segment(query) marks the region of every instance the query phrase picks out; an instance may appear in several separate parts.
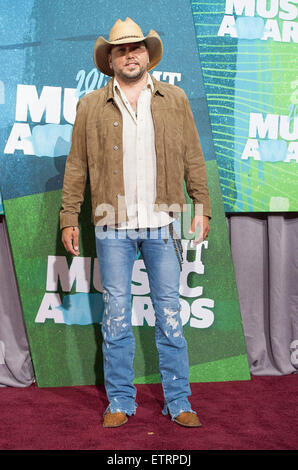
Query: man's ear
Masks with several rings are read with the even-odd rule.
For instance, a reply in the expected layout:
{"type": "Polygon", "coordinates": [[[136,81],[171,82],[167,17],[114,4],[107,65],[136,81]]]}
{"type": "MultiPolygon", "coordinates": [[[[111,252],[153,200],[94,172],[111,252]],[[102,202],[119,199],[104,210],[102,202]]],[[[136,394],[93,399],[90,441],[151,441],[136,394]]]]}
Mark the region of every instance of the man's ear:
{"type": "Polygon", "coordinates": [[[113,69],[112,62],[111,53],[109,53],[108,56],[108,62],[111,69],[112,71],[113,69]]]}

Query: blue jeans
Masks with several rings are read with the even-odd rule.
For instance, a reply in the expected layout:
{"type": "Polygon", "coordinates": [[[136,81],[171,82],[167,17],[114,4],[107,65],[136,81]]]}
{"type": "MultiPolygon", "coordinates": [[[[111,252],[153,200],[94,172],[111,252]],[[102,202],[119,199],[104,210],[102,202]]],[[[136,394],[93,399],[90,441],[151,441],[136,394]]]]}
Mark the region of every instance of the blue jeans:
{"type": "MultiPolygon", "coordinates": [[[[161,227],[154,229],[115,229],[97,226],[95,230],[98,261],[99,269],[103,291],[104,310],[102,323],[104,372],[105,387],[109,403],[105,413],[110,409],[112,413],[118,411],[131,415],[135,414],[137,405],[136,400],[136,388],[133,383],[134,376],[133,363],[135,348],[135,342],[131,322],[131,286],[133,265],[140,248],[148,277],[150,289],[150,295],[155,313],[155,339],[159,357],[159,366],[165,402],[162,414],[169,414],[173,420],[182,411],[189,411],[195,413],[192,409],[187,397],[191,394],[189,383],[189,366],[187,344],[183,334],[183,329],[180,314],[181,308],[179,298],[180,266],[172,239],[165,227],[161,227]],[[164,241],[165,235],[168,241],[164,241]]],[[[174,225],[176,231],[180,229],[180,222],[175,220],[174,225]]]]}

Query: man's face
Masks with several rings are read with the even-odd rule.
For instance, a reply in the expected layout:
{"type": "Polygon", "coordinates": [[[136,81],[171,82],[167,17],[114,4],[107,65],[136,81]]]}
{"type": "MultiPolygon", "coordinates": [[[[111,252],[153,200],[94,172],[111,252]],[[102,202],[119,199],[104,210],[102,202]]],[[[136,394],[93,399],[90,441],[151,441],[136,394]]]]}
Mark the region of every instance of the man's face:
{"type": "Polygon", "coordinates": [[[108,57],[109,61],[109,65],[114,72],[115,76],[125,81],[136,81],[142,77],[147,70],[147,66],[149,62],[149,54],[144,42],[138,42],[136,43],[131,43],[119,45],[113,47],[108,57]]]}

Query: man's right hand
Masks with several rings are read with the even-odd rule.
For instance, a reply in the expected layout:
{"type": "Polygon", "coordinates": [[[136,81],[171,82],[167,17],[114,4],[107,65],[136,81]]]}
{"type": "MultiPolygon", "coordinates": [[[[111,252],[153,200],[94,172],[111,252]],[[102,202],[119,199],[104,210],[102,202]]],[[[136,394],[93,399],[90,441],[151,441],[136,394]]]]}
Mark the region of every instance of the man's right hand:
{"type": "Polygon", "coordinates": [[[77,227],[65,227],[62,231],[62,242],[67,252],[68,252],[76,256],[80,255],[79,248],[79,228],[77,227]]]}

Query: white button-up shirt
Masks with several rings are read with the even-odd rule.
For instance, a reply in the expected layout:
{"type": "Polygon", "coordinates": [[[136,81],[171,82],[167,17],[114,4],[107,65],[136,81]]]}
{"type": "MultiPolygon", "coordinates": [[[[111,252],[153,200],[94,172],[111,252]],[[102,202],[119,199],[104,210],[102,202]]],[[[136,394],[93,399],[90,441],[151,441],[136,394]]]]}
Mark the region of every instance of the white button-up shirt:
{"type": "Polygon", "coordinates": [[[137,112],[134,111],[125,95],[122,91],[116,79],[114,77],[114,98],[122,114],[123,122],[123,165],[124,177],[125,199],[129,221],[117,225],[117,228],[135,228],[158,227],[166,225],[175,219],[166,212],[162,211],[154,211],[154,204],[156,196],[156,156],[155,147],[154,128],[151,110],[151,102],[154,86],[149,73],[147,84],[141,92],[138,99],[137,106],[137,112]]]}

